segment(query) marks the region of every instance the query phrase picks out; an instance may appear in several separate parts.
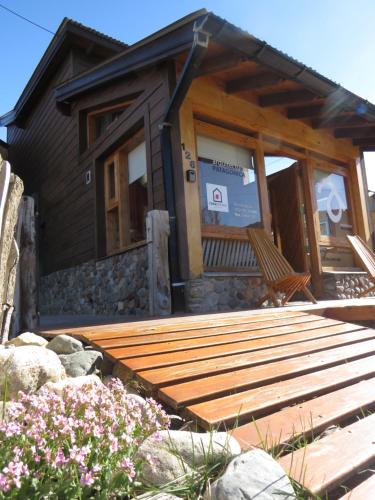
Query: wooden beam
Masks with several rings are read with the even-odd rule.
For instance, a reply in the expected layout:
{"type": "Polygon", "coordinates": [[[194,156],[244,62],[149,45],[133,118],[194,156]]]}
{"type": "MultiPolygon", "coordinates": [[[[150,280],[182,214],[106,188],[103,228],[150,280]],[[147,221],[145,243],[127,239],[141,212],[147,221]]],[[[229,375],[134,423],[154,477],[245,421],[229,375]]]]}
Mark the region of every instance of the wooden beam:
{"type": "Polygon", "coordinates": [[[375,135],[374,137],[360,138],[354,138],[353,141],[353,145],[363,147],[375,147],[375,135]]]}
{"type": "Polygon", "coordinates": [[[253,103],[233,95],[226,94],[220,86],[220,83],[216,83],[212,78],[201,78],[193,81],[189,91],[189,95],[192,101],[194,112],[218,122],[230,123],[237,128],[260,133],[265,136],[309,150],[345,162],[358,156],[359,152],[349,141],[338,141],[333,138],[331,133],[324,130],[315,130],[305,123],[289,120],[279,112],[269,108],[262,108],[253,103]]]}
{"type": "Polygon", "coordinates": [[[288,108],[287,113],[287,117],[290,119],[298,119],[318,117],[322,114],[324,108],[324,104],[311,104],[313,105],[299,106],[288,108]]]}
{"type": "Polygon", "coordinates": [[[335,138],[362,138],[375,137],[375,126],[373,125],[371,126],[367,126],[351,128],[347,127],[343,128],[339,128],[334,131],[335,138]]]}
{"type": "Polygon", "coordinates": [[[285,79],[280,76],[273,73],[268,72],[263,74],[251,75],[226,82],[226,93],[231,94],[268,87],[281,83],[285,79]]]}
{"type": "Polygon", "coordinates": [[[304,89],[295,90],[272,93],[260,96],[258,100],[260,106],[265,107],[283,105],[288,105],[296,103],[307,102],[319,98],[317,95],[308,90],[304,89]]]}
{"type": "Polygon", "coordinates": [[[350,127],[354,127],[363,126],[367,123],[365,119],[360,116],[356,116],[340,115],[335,117],[326,119],[322,118],[317,118],[312,120],[312,127],[316,129],[323,128],[350,127]]]}
{"type": "Polygon", "coordinates": [[[198,72],[197,76],[204,76],[213,74],[218,72],[225,71],[237,66],[243,62],[247,60],[243,57],[232,53],[226,53],[216,56],[210,57],[204,60],[198,72]]]}

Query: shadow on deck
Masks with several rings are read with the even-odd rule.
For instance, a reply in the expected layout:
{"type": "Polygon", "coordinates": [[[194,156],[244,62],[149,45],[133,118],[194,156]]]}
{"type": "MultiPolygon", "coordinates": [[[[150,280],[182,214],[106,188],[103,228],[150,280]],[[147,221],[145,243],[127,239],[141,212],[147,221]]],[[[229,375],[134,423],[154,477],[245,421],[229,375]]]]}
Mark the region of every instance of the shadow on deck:
{"type": "Polygon", "coordinates": [[[222,427],[229,429],[245,449],[261,445],[267,448],[281,447],[304,435],[310,444],[290,454],[285,446],[279,460],[289,474],[314,493],[321,495],[329,491],[329,499],[344,495],[344,490],[333,493],[342,484],[352,486],[360,482],[357,490],[361,496],[355,496],[355,489],[350,498],[372,498],[363,496],[364,487],[371,487],[372,479],[358,473],[369,468],[375,457],[375,415],[369,414],[375,406],[375,331],[363,324],[375,321],[375,299],[320,302],[316,305],[295,304],[282,308],[187,316],[175,316],[159,319],[103,324],[96,317],[97,325],[84,324],[54,329],[42,326],[40,332],[46,336],[64,333],[82,338],[121,365],[125,373],[139,381],[148,393],[203,428],[222,427]],[[331,425],[338,427],[333,433],[317,440],[311,440],[331,425]]]}

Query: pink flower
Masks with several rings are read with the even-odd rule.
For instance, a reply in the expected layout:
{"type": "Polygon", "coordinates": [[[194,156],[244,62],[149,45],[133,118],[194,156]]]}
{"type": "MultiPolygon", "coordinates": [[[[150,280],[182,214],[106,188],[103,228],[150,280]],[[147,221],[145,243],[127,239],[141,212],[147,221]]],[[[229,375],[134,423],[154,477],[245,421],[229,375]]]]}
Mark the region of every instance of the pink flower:
{"type": "Polygon", "coordinates": [[[126,472],[130,481],[132,481],[135,476],[135,470],[133,462],[128,458],[124,458],[121,462],[120,464],[120,468],[124,470],[124,472],[126,472]]]}
{"type": "Polygon", "coordinates": [[[55,468],[62,466],[66,464],[68,460],[65,456],[63,450],[60,448],[59,448],[56,454],[54,461],[52,462],[52,466],[55,468]]]}
{"type": "Polygon", "coordinates": [[[80,483],[85,486],[90,486],[95,483],[95,479],[91,471],[90,471],[82,474],[80,478],[80,483]]]}
{"type": "Polygon", "coordinates": [[[11,487],[10,484],[10,483],[6,476],[2,473],[0,473],[0,491],[5,492],[9,491],[11,487]]]}

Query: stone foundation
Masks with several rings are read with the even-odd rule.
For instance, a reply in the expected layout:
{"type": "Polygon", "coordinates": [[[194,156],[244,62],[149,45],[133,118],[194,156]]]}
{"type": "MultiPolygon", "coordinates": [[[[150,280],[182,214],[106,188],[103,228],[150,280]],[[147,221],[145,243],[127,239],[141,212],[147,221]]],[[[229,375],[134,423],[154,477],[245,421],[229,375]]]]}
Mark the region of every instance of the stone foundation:
{"type": "Polygon", "coordinates": [[[191,280],[186,283],[185,293],[187,312],[196,313],[202,313],[233,310],[246,309],[254,307],[256,303],[266,292],[266,288],[261,278],[256,276],[203,276],[203,277],[191,280]]]}
{"type": "MultiPolygon", "coordinates": [[[[323,277],[324,299],[344,299],[355,298],[359,292],[361,292],[371,287],[372,283],[368,278],[366,273],[356,272],[358,273],[324,273],[323,277]]],[[[367,296],[375,296],[374,291],[367,296]]]]}
{"type": "Polygon", "coordinates": [[[55,272],[41,278],[40,283],[40,313],[48,315],[62,314],[145,315],[149,314],[148,269],[147,245],[121,254],[96,261],[92,260],[81,265],[55,272]]]}

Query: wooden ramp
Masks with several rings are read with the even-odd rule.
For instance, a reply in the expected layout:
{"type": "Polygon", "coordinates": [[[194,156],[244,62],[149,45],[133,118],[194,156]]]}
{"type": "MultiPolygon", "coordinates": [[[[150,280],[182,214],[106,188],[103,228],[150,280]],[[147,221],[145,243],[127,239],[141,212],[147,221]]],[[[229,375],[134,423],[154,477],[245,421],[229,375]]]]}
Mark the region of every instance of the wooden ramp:
{"type": "Polygon", "coordinates": [[[63,333],[79,336],[120,364],[144,386],[146,392],[205,429],[221,427],[230,430],[245,449],[257,446],[280,450],[280,463],[293,478],[318,496],[329,492],[329,499],[347,494],[342,485],[353,488],[353,498],[360,498],[357,493],[373,487],[372,467],[375,460],[375,416],[370,414],[375,406],[375,330],[303,311],[283,310],[252,311],[174,318],[128,323],[71,328],[40,332],[47,336],[63,333]],[[290,442],[306,440],[307,445],[290,453],[290,442]],[[337,428],[333,433],[317,439],[323,431],[334,424],[337,428]]]}

